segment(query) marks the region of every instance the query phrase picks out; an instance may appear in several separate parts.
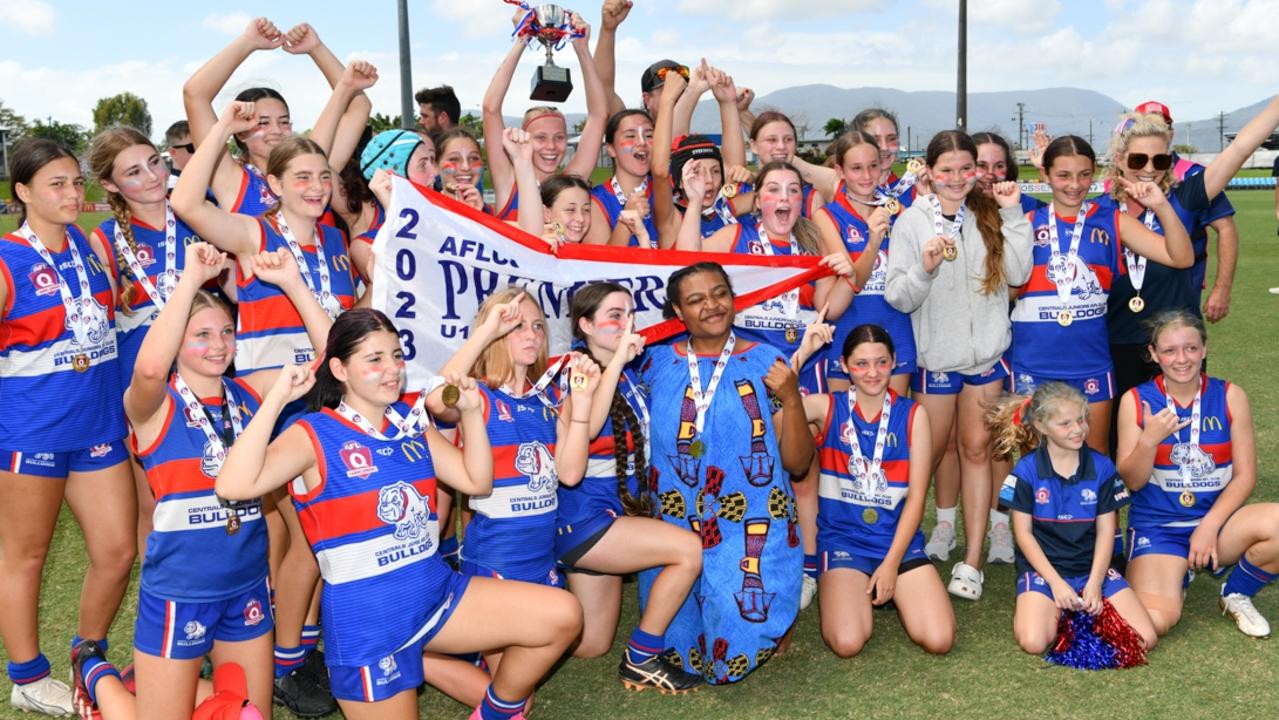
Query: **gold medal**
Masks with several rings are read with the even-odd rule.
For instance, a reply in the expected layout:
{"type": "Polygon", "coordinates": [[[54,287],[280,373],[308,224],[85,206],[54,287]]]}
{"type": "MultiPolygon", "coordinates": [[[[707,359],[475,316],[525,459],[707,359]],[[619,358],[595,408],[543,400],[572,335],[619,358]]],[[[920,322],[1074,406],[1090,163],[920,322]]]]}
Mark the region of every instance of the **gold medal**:
{"type": "Polygon", "coordinates": [[[875,508],[868,507],[863,510],[862,518],[865,523],[869,525],[873,525],[877,522],[879,515],[875,508]]]}
{"type": "Polygon", "coordinates": [[[441,399],[446,407],[455,407],[460,399],[460,389],[455,385],[449,384],[444,386],[442,392],[441,399]]]}
{"type": "Polygon", "coordinates": [[[1071,325],[1073,321],[1073,316],[1070,310],[1064,309],[1059,312],[1057,319],[1060,326],[1067,327],[1071,325]]]}
{"type": "Polygon", "coordinates": [[[890,197],[884,204],[885,209],[892,215],[895,215],[899,213],[901,209],[900,201],[895,197],[890,197]]]}
{"type": "Polygon", "coordinates": [[[794,326],[786,327],[785,334],[785,341],[789,344],[793,344],[799,341],[799,332],[798,328],[794,326]]]}
{"type": "Polygon", "coordinates": [[[705,451],[704,443],[699,439],[692,442],[689,447],[689,451],[692,457],[701,459],[705,451]]]}
{"type": "Polygon", "coordinates": [[[581,373],[576,372],[571,374],[570,379],[570,387],[573,392],[581,392],[585,390],[588,383],[588,379],[586,375],[581,373]]]}
{"type": "Polygon", "coordinates": [[[454,182],[450,181],[444,183],[443,188],[446,193],[456,194],[458,190],[458,185],[454,182]]]}
{"type": "Polygon", "coordinates": [[[1184,490],[1179,497],[1179,501],[1182,506],[1188,508],[1195,506],[1196,500],[1195,495],[1189,490],[1184,490]]]}
{"type": "Polygon", "coordinates": [[[925,167],[924,161],[917,157],[909,159],[906,165],[906,171],[911,174],[918,175],[924,171],[925,167]]]}
{"type": "Polygon", "coordinates": [[[1138,295],[1133,297],[1128,304],[1129,309],[1134,313],[1139,313],[1144,309],[1145,305],[1144,299],[1138,295]]]}
{"type": "Polygon", "coordinates": [[[84,353],[78,353],[73,358],[72,366],[75,371],[79,373],[84,373],[90,368],[90,360],[88,355],[84,353]]]}
{"type": "Polygon", "coordinates": [[[943,258],[947,261],[953,261],[957,259],[958,255],[957,245],[949,244],[944,246],[943,251],[943,258]]]}
{"type": "Polygon", "coordinates": [[[733,199],[738,193],[738,183],[730,182],[724,184],[721,189],[721,195],[726,199],[733,199]]]}
{"type": "Polygon", "coordinates": [[[229,507],[227,508],[228,516],[226,526],[226,531],[227,535],[235,535],[240,530],[241,522],[234,508],[229,507]]]}

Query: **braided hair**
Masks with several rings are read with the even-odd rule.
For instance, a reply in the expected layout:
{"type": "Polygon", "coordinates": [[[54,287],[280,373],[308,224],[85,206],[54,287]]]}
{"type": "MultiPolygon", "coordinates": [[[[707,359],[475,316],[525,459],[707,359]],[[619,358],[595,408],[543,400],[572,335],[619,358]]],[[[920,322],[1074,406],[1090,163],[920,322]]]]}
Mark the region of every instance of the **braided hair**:
{"type": "MultiPolygon", "coordinates": [[[[644,449],[647,442],[641,421],[621,391],[616,389],[611,397],[609,413],[614,437],[614,456],[618,495],[627,516],[653,517],[655,513],[654,497],[646,490],[649,469],[644,449]],[[628,468],[633,461],[634,475],[639,485],[639,496],[630,493],[628,468]]],[[[571,302],[570,317],[573,338],[581,345],[580,350],[598,363],[598,359],[594,357],[580,323],[582,319],[592,319],[606,298],[613,293],[623,293],[630,297],[630,291],[621,285],[610,282],[596,282],[575,291],[571,302]]]]}
{"type": "MultiPolygon", "coordinates": [[[[92,142],[89,157],[90,170],[100,183],[104,181],[110,182],[116,158],[124,150],[137,145],[145,145],[157,149],[147,136],[132,127],[120,126],[108,129],[97,135],[92,142]]],[[[136,258],[138,249],[132,226],[133,213],[127,199],[119,192],[107,191],[106,198],[120,233],[136,258]]],[[[115,252],[120,281],[119,309],[125,315],[133,315],[132,305],[138,294],[138,287],[123,253],[115,252]]],[[[114,238],[104,238],[109,245],[114,238]]]]}

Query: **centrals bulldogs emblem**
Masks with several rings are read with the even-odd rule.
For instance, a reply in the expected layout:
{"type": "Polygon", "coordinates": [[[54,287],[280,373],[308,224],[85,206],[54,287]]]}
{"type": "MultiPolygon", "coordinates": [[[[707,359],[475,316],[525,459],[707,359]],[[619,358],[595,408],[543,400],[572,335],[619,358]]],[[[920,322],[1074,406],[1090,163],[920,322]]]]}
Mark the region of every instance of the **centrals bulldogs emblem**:
{"type": "Polygon", "coordinates": [[[515,463],[516,470],[528,478],[528,489],[532,492],[536,492],[555,489],[557,482],[557,477],[554,458],[546,446],[540,441],[524,442],[518,447],[515,463]]]}
{"type": "Polygon", "coordinates": [[[1197,444],[1185,443],[1178,443],[1173,446],[1170,456],[1170,460],[1185,472],[1190,478],[1200,479],[1208,476],[1215,471],[1216,465],[1211,455],[1206,452],[1197,444]]]}
{"type": "Polygon", "coordinates": [[[428,504],[413,485],[400,481],[379,490],[377,515],[379,519],[388,524],[395,526],[394,537],[400,540],[412,540],[420,538],[427,532],[430,518],[430,510],[428,504]]]}

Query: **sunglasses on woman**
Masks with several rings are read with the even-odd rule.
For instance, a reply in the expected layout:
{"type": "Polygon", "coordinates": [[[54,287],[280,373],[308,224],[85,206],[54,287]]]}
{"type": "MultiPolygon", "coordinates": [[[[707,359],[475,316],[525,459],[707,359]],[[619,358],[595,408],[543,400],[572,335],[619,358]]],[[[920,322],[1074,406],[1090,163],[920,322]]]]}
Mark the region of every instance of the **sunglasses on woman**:
{"type": "Polygon", "coordinates": [[[678,67],[661,67],[656,70],[655,75],[658,80],[664,82],[669,72],[676,72],[687,81],[690,75],[689,67],[683,66],[678,67]]]}
{"type": "Polygon", "coordinates": [[[1140,170],[1145,168],[1149,162],[1153,162],[1154,169],[1158,171],[1167,171],[1172,165],[1172,155],[1166,153],[1160,154],[1156,154],[1152,156],[1144,153],[1128,153],[1126,163],[1128,168],[1132,170],[1140,170]]]}

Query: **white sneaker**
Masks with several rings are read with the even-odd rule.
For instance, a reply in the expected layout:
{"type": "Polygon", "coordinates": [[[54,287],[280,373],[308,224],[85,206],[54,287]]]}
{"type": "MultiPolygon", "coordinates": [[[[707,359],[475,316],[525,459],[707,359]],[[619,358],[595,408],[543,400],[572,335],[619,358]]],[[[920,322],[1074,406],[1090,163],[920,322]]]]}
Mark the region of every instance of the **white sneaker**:
{"type": "Polygon", "coordinates": [[[1259,638],[1269,637],[1270,627],[1268,622],[1255,607],[1250,597],[1237,593],[1233,593],[1219,598],[1219,603],[1224,615],[1229,615],[1234,619],[1239,630],[1250,637],[1259,638]]]}
{"type": "Polygon", "coordinates": [[[40,680],[23,685],[14,685],[11,693],[10,704],[20,710],[55,716],[73,715],[74,711],[71,689],[66,685],[49,675],[40,680]]]}
{"type": "Polygon", "coordinates": [[[1269,288],[1269,293],[1272,294],[1279,295],[1279,287],[1271,287],[1273,288],[1269,288]]]}
{"type": "Polygon", "coordinates": [[[1012,534],[1007,523],[996,523],[989,531],[990,544],[987,557],[987,564],[1012,564],[1015,558],[1013,538],[1012,534]]]}
{"type": "Polygon", "coordinates": [[[984,574],[972,566],[960,561],[955,564],[952,570],[952,576],[948,588],[949,593],[961,598],[975,601],[981,599],[984,574]]]}
{"type": "Polygon", "coordinates": [[[938,522],[934,528],[925,547],[925,554],[935,562],[947,562],[951,551],[956,547],[955,526],[949,522],[938,522]]]}
{"type": "Polygon", "coordinates": [[[810,606],[816,596],[818,584],[816,579],[807,574],[803,574],[799,607],[801,611],[810,606]]]}

